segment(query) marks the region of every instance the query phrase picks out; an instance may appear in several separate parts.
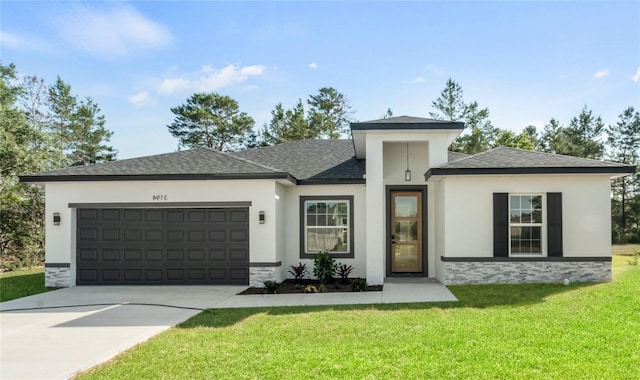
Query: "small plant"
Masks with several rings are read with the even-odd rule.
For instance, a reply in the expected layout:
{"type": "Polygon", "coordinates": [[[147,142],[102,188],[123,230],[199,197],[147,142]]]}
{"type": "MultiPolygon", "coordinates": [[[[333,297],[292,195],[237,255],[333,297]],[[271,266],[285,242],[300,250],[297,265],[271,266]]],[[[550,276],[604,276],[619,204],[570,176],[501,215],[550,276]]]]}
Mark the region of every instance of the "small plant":
{"type": "Polygon", "coordinates": [[[367,288],[367,284],[366,280],[359,278],[358,278],[354,280],[352,284],[352,291],[355,292],[361,292],[366,290],[367,288]]]}
{"type": "Polygon", "coordinates": [[[351,273],[353,269],[352,265],[348,265],[340,263],[339,262],[337,268],[336,272],[339,276],[341,279],[343,284],[348,284],[348,278],[351,273]]]}
{"type": "Polygon", "coordinates": [[[280,283],[276,281],[268,280],[264,282],[265,294],[277,294],[280,286],[280,283]]]}
{"type": "Polygon", "coordinates": [[[300,262],[297,266],[295,265],[290,265],[289,273],[294,276],[294,279],[297,283],[309,274],[307,267],[306,269],[306,264],[304,264],[300,262]]]}
{"type": "Polygon", "coordinates": [[[304,293],[318,293],[318,289],[313,285],[307,285],[304,289],[304,293]]]}
{"type": "Polygon", "coordinates": [[[318,253],[314,258],[314,265],[313,272],[314,276],[318,279],[321,285],[324,285],[333,280],[333,277],[337,269],[337,265],[335,261],[328,252],[324,251],[318,253]]]}
{"type": "Polygon", "coordinates": [[[633,254],[631,260],[628,261],[629,265],[637,266],[639,264],[640,258],[640,252],[637,252],[633,254]]]}

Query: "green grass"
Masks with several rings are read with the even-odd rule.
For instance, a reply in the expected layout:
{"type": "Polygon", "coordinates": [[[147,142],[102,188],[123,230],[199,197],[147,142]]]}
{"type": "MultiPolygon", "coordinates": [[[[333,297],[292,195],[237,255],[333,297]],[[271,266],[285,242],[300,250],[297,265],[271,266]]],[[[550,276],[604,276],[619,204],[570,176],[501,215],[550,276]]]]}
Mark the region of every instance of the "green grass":
{"type": "Polygon", "coordinates": [[[479,379],[640,379],[640,267],[628,265],[628,257],[614,257],[615,279],[612,283],[563,285],[554,284],[450,286],[451,291],[459,298],[460,303],[377,305],[211,310],[200,314],[105,364],[78,377],[82,379],[140,379],[149,378],[172,379],[316,379],[420,379],[424,378],[479,379]]]}
{"type": "Polygon", "coordinates": [[[44,268],[36,268],[34,269],[22,269],[15,271],[3,273],[0,274],[0,302],[2,302],[24,297],[52,290],[44,286],[44,268]]]}

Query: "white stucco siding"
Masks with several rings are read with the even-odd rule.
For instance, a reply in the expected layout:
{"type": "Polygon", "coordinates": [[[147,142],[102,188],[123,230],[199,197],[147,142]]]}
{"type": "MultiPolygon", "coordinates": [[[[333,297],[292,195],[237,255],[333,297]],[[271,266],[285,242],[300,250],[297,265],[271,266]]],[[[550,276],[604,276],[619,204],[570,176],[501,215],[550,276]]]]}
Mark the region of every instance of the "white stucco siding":
{"type": "Polygon", "coordinates": [[[352,265],[354,269],[350,277],[366,277],[366,253],[366,208],[365,185],[305,185],[285,188],[286,199],[284,223],[281,227],[285,234],[284,243],[284,254],[282,262],[282,268],[285,277],[291,277],[288,273],[289,265],[296,265],[301,262],[306,264],[312,278],[313,259],[301,259],[300,254],[301,247],[300,240],[301,236],[300,215],[300,196],[353,196],[354,202],[352,213],[354,224],[352,235],[354,242],[354,258],[340,258],[336,260],[347,265],[352,265]]]}
{"type": "MultiPolygon", "coordinates": [[[[68,208],[70,203],[147,203],[154,202],[154,207],[162,208],[165,202],[251,202],[249,227],[250,233],[250,262],[264,262],[271,263],[276,261],[276,244],[278,233],[276,191],[277,183],[273,180],[237,180],[233,181],[160,181],[52,182],[46,184],[46,263],[71,263],[71,274],[75,277],[75,209],[68,208]],[[53,225],[53,212],[61,213],[61,225],[53,225]],[[266,216],[266,224],[259,224],[258,215],[260,211],[264,211],[266,216]],[[162,195],[162,201],[153,201],[153,195],[162,195]]],[[[74,277],[71,284],[75,283],[74,277]]]]}
{"type": "MultiPolygon", "coordinates": [[[[443,180],[444,202],[444,213],[436,219],[444,218],[444,237],[441,255],[449,257],[491,257],[493,253],[493,193],[498,192],[529,194],[544,194],[548,192],[561,192],[563,208],[563,241],[564,257],[589,257],[610,255],[610,178],[605,175],[536,175],[515,176],[452,176],[443,180]]],[[[542,236],[546,235],[545,228],[542,236]]]]}
{"type": "Polygon", "coordinates": [[[440,221],[444,221],[445,203],[446,194],[444,190],[444,183],[440,181],[438,182],[429,182],[429,187],[433,194],[433,205],[432,207],[434,216],[430,224],[434,232],[434,249],[430,252],[429,257],[434,263],[433,268],[435,278],[442,278],[442,263],[439,258],[444,254],[446,245],[445,234],[445,225],[440,221]]]}
{"type": "Polygon", "coordinates": [[[277,268],[277,281],[283,281],[286,277],[286,271],[285,267],[287,259],[286,255],[287,243],[287,239],[288,231],[281,225],[286,225],[287,211],[287,189],[283,184],[276,183],[275,201],[276,205],[276,216],[275,221],[281,227],[276,227],[276,255],[275,260],[284,264],[277,268]]]}

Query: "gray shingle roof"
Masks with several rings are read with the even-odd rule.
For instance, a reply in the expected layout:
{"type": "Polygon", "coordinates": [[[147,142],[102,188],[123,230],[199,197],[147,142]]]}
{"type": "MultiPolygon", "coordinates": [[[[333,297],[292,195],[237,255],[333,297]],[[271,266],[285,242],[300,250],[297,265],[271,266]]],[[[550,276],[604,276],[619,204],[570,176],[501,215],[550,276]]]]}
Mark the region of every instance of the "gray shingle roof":
{"type": "Polygon", "coordinates": [[[59,180],[90,179],[96,177],[109,177],[112,181],[124,177],[130,178],[153,179],[153,177],[173,178],[186,177],[192,178],[198,176],[228,178],[240,175],[244,178],[287,177],[287,173],[274,168],[210,149],[196,149],[103,163],[72,167],[22,176],[21,180],[26,182],[42,180],[59,180]]]}
{"type": "Polygon", "coordinates": [[[464,122],[458,122],[408,116],[399,116],[383,119],[373,120],[369,121],[352,123],[350,125],[352,131],[363,130],[392,129],[464,129],[464,122]]]}
{"type": "Polygon", "coordinates": [[[635,166],[631,166],[617,163],[560,155],[525,150],[507,147],[499,147],[494,149],[465,157],[460,158],[430,169],[425,175],[427,179],[433,175],[489,174],[523,174],[566,173],[601,173],[622,174],[635,172],[635,166]]]}
{"type": "Polygon", "coordinates": [[[365,172],[365,161],[356,159],[352,140],[301,140],[272,146],[231,153],[234,157],[240,157],[280,169],[289,173],[300,181],[308,182],[323,181],[348,181],[363,182],[363,176],[365,172]]]}
{"type": "MultiPolygon", "coordinates": [[[[196,149],[90,165],[73,167],[21,176],[20,181],[27,182],[101,180],[208,179],[248,179],[263,178],[286,179],[300,184],[325,183],[364,183],[365,161],[356,159],[352,140],[303,140],[278,145],[230,153],[223,153],[209,149],[196,149]]],[[[478,174],[580,173],[613,173],[622,174],[635,172],[635,167],[609,162],[549,154],[503,147],[473,155],[449,152],[449,162],[431,169],[424,175],[427,179],[433,175],[478,174]]]]}

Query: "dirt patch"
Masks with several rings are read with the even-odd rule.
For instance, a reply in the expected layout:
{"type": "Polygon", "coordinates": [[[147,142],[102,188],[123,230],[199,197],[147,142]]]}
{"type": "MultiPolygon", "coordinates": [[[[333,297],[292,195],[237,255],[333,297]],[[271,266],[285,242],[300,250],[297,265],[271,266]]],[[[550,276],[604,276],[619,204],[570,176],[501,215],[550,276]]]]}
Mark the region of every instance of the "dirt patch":
{"type": "MultiPolygon", "coordinates": [[[[353,292],[353,283],[359,279],[336,280],[334,283],[327,284],[322,290],[319,281],[306,279],[296,282],[290,278],[281,283],[276,294],[288,294],[305,293],[305,288],[312,285],[319,292],[325,293],[340,292],[353,292]]],[[[243,295],[268,294],[267,293],[264,287],[251,287],[238,294],[243,295]]],[[[384,285],[368,285],[362,291],[382,291],[384,285]]]]}

